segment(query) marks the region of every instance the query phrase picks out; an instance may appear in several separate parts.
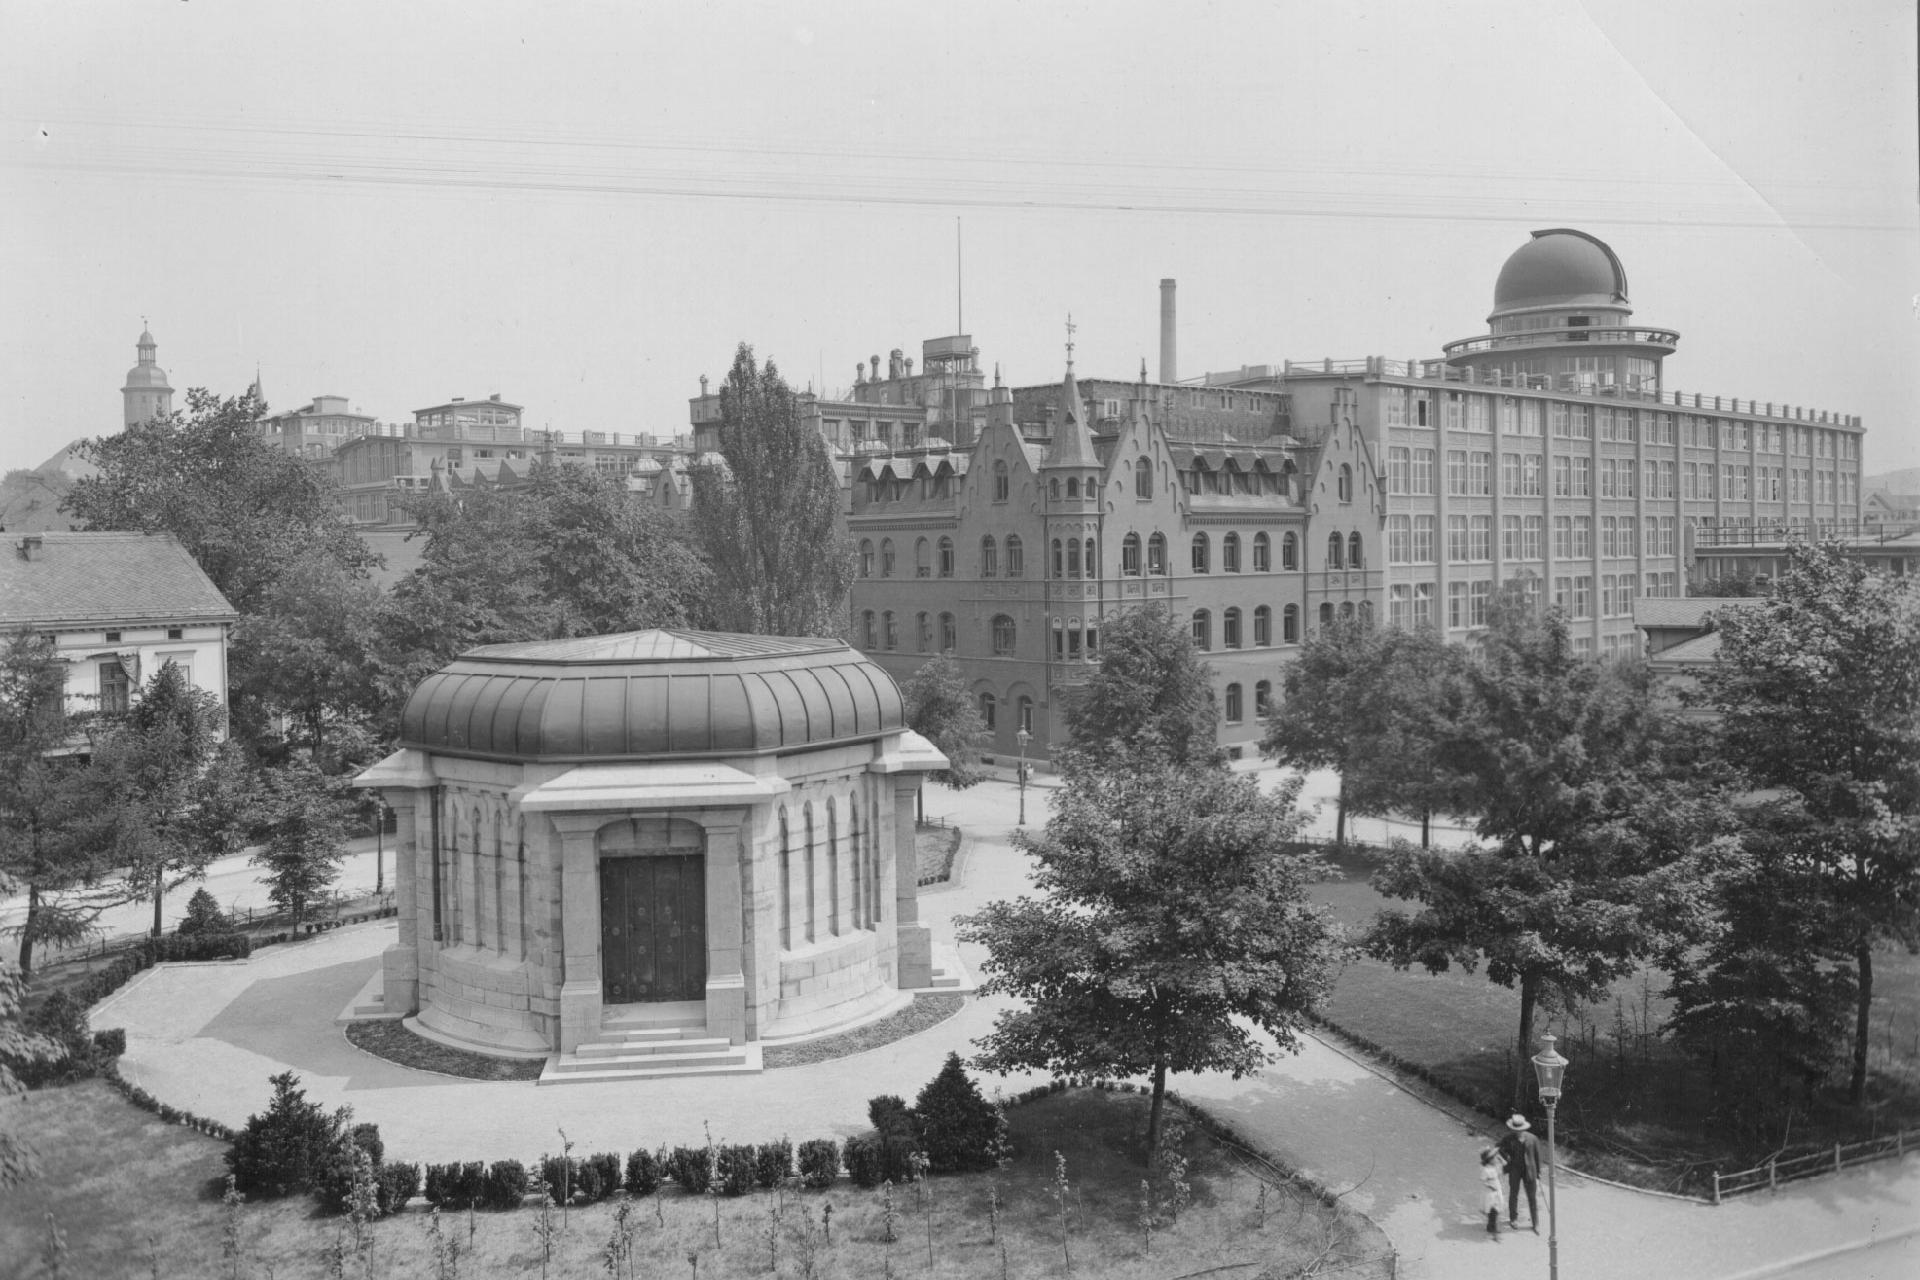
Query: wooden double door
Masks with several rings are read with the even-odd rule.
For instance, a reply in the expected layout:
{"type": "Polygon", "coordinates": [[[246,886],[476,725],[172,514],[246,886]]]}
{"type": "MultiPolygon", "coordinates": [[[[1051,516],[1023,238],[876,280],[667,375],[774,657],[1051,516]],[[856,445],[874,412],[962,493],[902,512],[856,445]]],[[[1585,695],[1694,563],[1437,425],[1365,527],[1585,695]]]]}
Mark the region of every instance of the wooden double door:
{"type": "Polygon", "coordinates": [[[705,856],[672,854],[602,858],[599,863],[601,900],[603,999],[607,1004],[704,1000],[706,977],[705,856]]]}

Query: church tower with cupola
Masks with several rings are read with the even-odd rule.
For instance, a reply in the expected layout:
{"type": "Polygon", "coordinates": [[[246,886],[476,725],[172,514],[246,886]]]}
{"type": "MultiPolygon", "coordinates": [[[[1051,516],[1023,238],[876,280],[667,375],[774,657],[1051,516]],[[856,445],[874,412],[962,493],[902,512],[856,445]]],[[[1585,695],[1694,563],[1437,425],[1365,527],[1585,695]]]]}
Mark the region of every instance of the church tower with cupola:
{"type": "Polygon", "coordinates": [[[124,426],[131,427],[172,412],[172,390],[165,373],[156,362],[157,345],[151,333],[144,328],[137,342],[138,362],[128,373],[123,392],[123,410],[124,426]]]}

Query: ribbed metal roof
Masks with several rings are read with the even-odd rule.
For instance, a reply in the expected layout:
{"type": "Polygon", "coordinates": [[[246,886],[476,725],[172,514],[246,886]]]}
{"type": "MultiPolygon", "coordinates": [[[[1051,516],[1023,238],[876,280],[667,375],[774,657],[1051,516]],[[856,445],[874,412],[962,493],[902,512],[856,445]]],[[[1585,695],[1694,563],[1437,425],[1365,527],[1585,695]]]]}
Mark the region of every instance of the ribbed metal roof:
{"type": "Polygon", "coordinates": [[[486,646],[468,652],[418,685],[402,712],[401,744],[437,753],[484,759],[552,763],[765,753],[871,739],[904,728],[903,706],[896,684],[883,670],[839,640],[656,630],[543,642],[486,646]]]}

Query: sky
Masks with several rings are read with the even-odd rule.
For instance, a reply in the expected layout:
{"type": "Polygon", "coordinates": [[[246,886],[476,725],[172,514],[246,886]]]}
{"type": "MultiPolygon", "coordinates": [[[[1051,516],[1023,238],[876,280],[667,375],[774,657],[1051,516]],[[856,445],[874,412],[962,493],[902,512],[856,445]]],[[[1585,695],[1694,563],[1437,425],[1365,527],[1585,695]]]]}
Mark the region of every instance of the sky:
{"type": "Polygon", "coordinates": [[[1071,314],[1077,372],[1115,378],[1157,368],[1159,279],[1178,279],[1180,374],[1292,359],[1436,356],[1442,342],[1483,332],[1500,264],[1537,228],[1572,225],[1609,241],[1627,268],[1636,322],[1680,331],[1666,386],[1863,415],[1867,472],[1920,465],[1920,269],[1914,6],[1906,0],[1774,0],[1266,3],[673,4],[391,0],[9,0],[0,29],[0,470],[39,464],[72,439],[116,430],[136,336],[149,324],[172,385],[239,393],[258,375],[276,410],[332,393],[386,422],[457,396],[503,395],[535,426],[667,434],[684,430],[701,374],[720,380],[743,340],[798,385],[843,393],[860,361],[963,328],[1012,386],[1058,379],[1071,314]]]}

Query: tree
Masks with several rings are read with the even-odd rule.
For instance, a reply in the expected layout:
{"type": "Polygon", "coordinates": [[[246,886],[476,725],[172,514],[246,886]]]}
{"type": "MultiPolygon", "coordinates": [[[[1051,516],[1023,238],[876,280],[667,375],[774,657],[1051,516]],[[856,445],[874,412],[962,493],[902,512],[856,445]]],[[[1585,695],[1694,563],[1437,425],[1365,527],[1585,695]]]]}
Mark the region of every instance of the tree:
{"type": "Polygon", "coordinates": [[[712,579],[675,519],[631,498],[620,482],[591,468],[545,462],[535,466],[526,485],[463,495],[429,494],[408,505],[427,541],[421,567],[396,585],[380,621],[390,710],[395,712],[417,680],[474,646],[685,625],[701,618],[712,579]]]}
{"type": "Polygon", "coordinates": [[[269,899],[299,925],[310,907],[339,876],[339,865],[344,853],[353,801],[340,793],[338,783],[310,764],[294,763],[265,775],[259,803],[261,845],[250,861],[264,869],[269,899]]]}
{"type": "Polygon", "coordinates": [[[958,791],[972,786],[986,776],[980,765],[982,744],[988,732],[977,705],[968,690],[962,670],[952,658],[943,654],[924,663],[901,689],[908,727],[928,740],[948,758],[949,766],[928,776],[958,791]]]}
{"type": "Polygon", "coordinates": [[[1840,544],[1790,546],[1787,566],[1764,601],[1719,617],[1720,654],[1701,682],[1695,702],[1717,712],[1725,757],[1767,798],[1754,815],[1756,825],[1789,838],[1791,853],[1778,863],[1787,885],[1818,894],[1826,914],[1825,942],[1849,959],[1856,1000],[1848,1097],[1857,1106],[1865,1099],[1875,949],[1887,940],[1920,947],[1920,594],[1912,580],[1874,573],[1840,544]]]}
{"type": "Polygon", "coordinates": [[[1338,951],[1335,928],[1305,892],[1320,865],[1298,852],[1297,780],[1265,796],[1252,779],[1219,769],[1150,762],[1125,771],[1079,770],[1070,774],[1043,834],[1014,836],[1033,857],[1037,897],[995,902],[959,922],[959,937],[987,948],[981,994],[1015,996],[1024,1006],[999,1014],[975,1065],[998,1072],[1027,1068],[1065,1074],[1148,1075],[1153,1083],[1147,1153],[1156,1149],[1168,1074],[1221,1069],[1239,1077],[1271,1059],[1252,1031],[1267,1031],[1282,1052],[1296,1049],[1301,1020],[1328,992],[1338,951]]]}
{"type": "Polygon", "coordinates": [[[1225,756],[1217,745],[1218,715],[1208,671],[1198,656],[1190,632],[1157,603],[1127,612],[1103,626],[1099,664],[1085,681],[1068,691],[1064,706],[1069,749],[1061,766],[1101,769],[1166,764],[1178,767],[1224,764],[1225,756]]]}
{"type": "Polygon", "coordinates": [[[1449,853],[1398,846],[1373,883],[1385,896],[1420,902],[1418,911],[1382,910],[1366,936],[1367,951],[1401,969],[1417,963],[1433,972],[1485,963],[1488,980],[1520,991],[1514,1100],[1524,1100],[1536,1008],[1545,993],[1590,1000],[1655,953],[1684,921],[1685,879],[1674,872],[1725,827],[1720,797],[1669,765],[1665,743],[1642,679],[1617,666],[1594,663],[1576,654],[1560,613],[1539,614],[1505,597],[1497,602],[1486,642],[1465,669],[1464,703],[1448,749],[1462,811],[1475,817],[1482,847],[1449,853]]]}
{"type": "Polygon", "coordinates": [[[375,560],[339,504],[326,471],[275,447],[260,435],[255,425],[267,408],[254,392],[225,399],[199,387],[188,392],[188,408],[84,443],[76,452],[101,473],[76,482],[61,507],[91,529],[173,533],[234,607],[244,614],[262,611],[269,589],[298,561],[321,555],[351,572],[362,573],[375,560]]]}
{"type": "Polygon", "coordinates": [[[19,1098],[26,1091],[14,1071],[13,1064],[45,1062],[56,1058],[60,1050],[50,1039],[28,1028],[23,1013],[24,982],[20,971],[0,956],[0,1189],[10,1188],[34,1176],[36,1172],[32,1149],[19,1132],[20,1111],[19,1098]]]}
{"type": "Polygon", "coordinates": [[[842,522],[844,499],[834,463],[823,437],[801,414],[799,400],[771,361],[757,367],[752,347],[742,342],[720,394],[719,460],[694,467],[691,515],[697,541],[715,575],[711,612],[718,629],[768,635],[829,636],[845,632],[845,601],[853,579],[853,557],[842,522]]]}
{"type": "Polygon", "coordinates": [[[26,912],[16,928],[19,940],[17,959],[21,975],[31,975],[35,948],[43,944],[76,941],[88,932],[103,905],[74,898],[73,892],[93,883],[104,870],[93,846],[77,836],[75,818],[85,811],[86,795],[75,785],[76,761],[60,753],[78,727],[65,708],[66,663],[57,656],[52,639],[25,631],[8,635],[0,652],[0,877],[26,894],[26,912]]]}
{"type": "Polygon", "coordinates": [[[153,902],[152,936],[161,937],[165,892],[203,874],[209,862],[237,851],[247,828],[250,802],[249,776],[235,748],[219,740],[220,707],[210,694],[193,688],[176,665],[168,661],[157,671],[127,714],[107,732],[95,752],[84,783],[96,800],[91,838],[121,872],[130,893],[153,902]]]}

